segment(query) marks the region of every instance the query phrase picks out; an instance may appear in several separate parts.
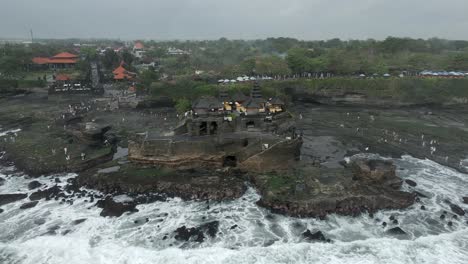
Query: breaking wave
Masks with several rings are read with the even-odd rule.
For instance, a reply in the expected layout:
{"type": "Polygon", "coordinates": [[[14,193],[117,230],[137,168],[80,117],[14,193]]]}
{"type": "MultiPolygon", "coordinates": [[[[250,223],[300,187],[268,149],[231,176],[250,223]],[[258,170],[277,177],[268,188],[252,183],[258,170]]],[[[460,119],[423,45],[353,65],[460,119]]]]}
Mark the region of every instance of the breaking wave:
{"type": "MultiPolygon", "coordinates": [[[[72,205],[53,200],[49,201],[41,200],[36,207],[24,211],[18,208],[25,201],[20,201],[3,206],[4,212],[0,214],[0,263],[52,264],[57,263],[123,263],[127,264],[148,263],[371,263],[465,263],[468,256],[468,220],[467,216],[454,218],[446,201],[449,200],[468,210],[459,200],[468,194],[468,176],[431,161],[406,156],[395,161],[401,178],[414,180],[419,184],[414,188],[404,185],[404,189],[419,192],[429,197],[407,209],[380,211],[372,218],[365,214],[356,218],[332,215],[323,221],[310,218],[301,219],[272,214],[254,204],[260,196],[250,187],[244,196],[234,201],[217,203],[191,202],[175,198],[168,201],[138,205],[139,212],[116,218],[99,217],[100,209],[95,207],[84,198],[76,199],[72,205]],[[173,238],[174,230],[183,225],[190,227],[214,220],[219,221],[219,231],[215,238],[209,238],[202,243],[177,241],[173,238]],[[321,230],[333,243],[308,243],[300,237],[306,229],[321,230]],[[385,231],[395,226],[388,220],[391,215],[398,219],[398,224],[408,235],[398,237],[391,236],[385,231]],[[440,216],[446,211],[447,218],[441,221],[440,216]],[[72,222],[79,219],[87,219],[79,224],[72,222]],[[382,227],[382,220],[390,224],[386,227],[382,227]],[[421,204],[425,206],[425,210],[420,209],[421,204]],[[447,221],[452,221],[453,225],[449,226],[447,221]]],[[[14,168],[1,168],[0,177],[7,179],[0,189],[0,193],[19,193],[30,192],[26,185],[32,180],[23,175],[10,175],[14,168]]],[[[55,184],[53,176],[38,178],[41,183],[51,186],[55,184]]],[[[71,173],[64,178],[76,176],[71,173]]]]}

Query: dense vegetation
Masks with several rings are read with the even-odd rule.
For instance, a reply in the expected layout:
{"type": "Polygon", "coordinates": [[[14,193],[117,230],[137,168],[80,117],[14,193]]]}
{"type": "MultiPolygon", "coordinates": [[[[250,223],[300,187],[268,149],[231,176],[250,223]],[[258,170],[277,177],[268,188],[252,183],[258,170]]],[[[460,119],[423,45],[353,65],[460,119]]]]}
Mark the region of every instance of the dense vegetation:
{"type": "MultiPolygon", "coordinates": [[[[325,41],[305,41],[289,38],[271,38],[264,40],[228,40],[224,38],[211,41],[146,41],[144,46],[149,47],[146,56],[151,59],[158,60],[160,67],[160,72],[175,75],[193,74],[195,70],[211,71],[216,74],[228,77],[234,77],[241,74],[256,75],[282,75],[321,72],[332,73],[336,75],[347,75],[359,73],[381,73],[406,71],[412,73],[424,70],[447,70],[468,71],[468,41],[456,41],[433,38],[427,40],[389,37],[383,41],[371,40],[347,40],[333,39],[325,41]],[[182,55],[171,55],[167,53],[167,48],[177,48],[190,53],[182,55]]],[[[0,72],[2,76],[8,76],[16,74],[25,69],[33,56],[50,56],[62,50],[73,51],[73,43],[80,43],[80,40],[53,40],[43,42],[47,45],[35,44],[28,46],[9,44],[0,46],[0,72]]],[[[101,59],[103,64],[108,67],[115,67],[122,59],[130,66],[135,60],[125,49],[119,59],[113,51],[107,52],[101,59]]],[[[116,41],[86,41],[100,48],[124,46],[124,42],[116,41]]],[[[95,58],[96,54],[90,47],[82,50],[86,57],[95,58]]]]}
{"type": "Polygon", "coordinates": [[[148,42],[147,45],[157,47],[150,54],[161,59],[162,68],[168,73],[177,74],[192,74],[194,70],[214,71],[232,78],[240,74],[281,75],[320,72],[327,72],[339,75],[348,75],[358,73],[380,73],[408,71],[414,73],[424,70],[449,70],[468,71],[468,41],[452,41],[434,38],[429,40],[390,37],[382,41],[370,40],[354,40],[344,41],[337,39],[325,41],[304,41],[288,38],[274,38],[250,41],[221,39],[216,41],[156,42],[148,42]],[[191,52],[191,55],[173,56],[168,55],[163,51],[168,47],[174,47],[191,52]]]}
{"type": "MultiPolygon", "coordinates": [[[[230,40],[223,38],[218,40],[202,41],[145,41],[146,53],[142,60],[135,58],[127,48],[117,53],[114,49],[133,45],[122,41],[104,40],[82,41],[73,39],[67,40],[41,40],[42,44],[23,45],[19,44],[0,44],[0,80],[16,80],[15,86],[36,85],[25,80],[40,80],[43,73],[35,72],[30,62],[33,56],[51,56],[61,51],[77,52],[77,48],[72,44],[85,42],[92,45],[80,47],[81,61],[74,70],[83,74],[89,71],[89,60],[98,60],[111,78],[111,70],[123,61],[128,70],[139,72],[139,85],[151,94],[157,96],[166,95],[178,100],[181,109],[186,108],[187,102],[181,99],[191,100],[202,95],[215,95],[218,91],[217,79],[222,78],[234,78],[241,75],[300,76],[305,74],[315,76],[335,77],[324,80],[311,79],[265,82],[263,86],[264,92],[267,96],[282,94],[284,88],[290,86],[302,86],[312,91],[357,90],[364,89],[368,93],[375,93],[381,96],[392,96],[407,97],[422,96],[433,97],[442,96],[448,92],[464,93],[466,80],[420,80],[416,78],[407,78],[400,80],[391,78],[387,80],[382,78],[361,80],[351,77],[363,73],[367,75],[389,73],[393,75],[403,73],[407,76],[412,76],[423,70],[451,70],[468,72],[468,41],[447,40],[435,38],[427,40],[389,37],[384,40],[349,40],[305,41],[289,38],[271,38],[264,40],[230,40]],[[157,62],[155,67],[140,69],[138,65],[147,61],[157,62]],[[169,48],[181,49],[186,54],[172,55],[167,52],[169,48]],[[98,51],[108,47],[112,47],[100,55],[98,51]],[[195,71],[203,71],[203,73],[195,76],[195,71]]],[[[248,92],[250,84],[238,84],[224,86],[231,92],[238,90],[248,92]]]]}

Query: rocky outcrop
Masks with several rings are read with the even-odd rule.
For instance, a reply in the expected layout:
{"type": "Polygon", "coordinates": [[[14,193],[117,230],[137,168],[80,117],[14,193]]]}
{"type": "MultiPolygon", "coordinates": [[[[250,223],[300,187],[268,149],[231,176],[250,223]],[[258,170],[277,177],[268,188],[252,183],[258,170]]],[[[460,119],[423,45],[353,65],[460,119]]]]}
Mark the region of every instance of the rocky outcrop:
{"type": "Polygon", "coordinates": [[[350,166],[353,171],[354,175],[353,179],[364,183],[373,185],[386,186],[390,187],[394,189],[399,189],[402,184],[402,180],[396,176],[396,166],[390,161],[371,159],[372,160],[362,159],[353,160],[350,166]]]}
{"type": "Polygon", "coordinates": [[[28,189],[31,190],[39,188],[39,187],[43,185],[39,182],[37,181],[33,181],[28,184],[28,189]]]}
{"type": "Polygon", "coordinates": [[[185,227],[187,226],[178,227],[175,231],[176,234],[174,238],[177,240],[182,241],[188,241],[192,239],[194,242],[198,242],[200,243],[204,241],[205,237],[203,233],[199,229],[194,227],[190,228],[185,227]]]}
{"type": "Polygon", "coordinates": [[[215,200],[217,201],[235,199],[240,197],[244,194],[246,187],[243,180],[233,173],[229,172],[217,172],[201,170],[200,171],[194,170],[172,171],[163,170],[156,168],[135,167],[130,164],[125,164],[120,167],[119,171],[113,171],[105,173],[99,173],[99,169],[80,174],[77,178],[77,185],[99,190],[105,193],[159,193],[169,197],[180,197],[186,200],[215,200]]]}
{"type": "Polygon", "coordinates": [[[15,202],[23,199],[27,197],[27,194],[0,194],[0,206],[15,202]]]}
{"type": "Polygon", "coordinates": [[[97,147],[101,146],[106,139],[106,134],[112,127],[108,125],[99,125],[93,122],[89,122],[81,125],[80,129],[74,130],[70,130],[70,133],[74,136],[81,142],[89,146],[97,147]]]}
{"type": "Polygon", "coordinates": [[[54,186],[44,190],[40,190],[32,193],[29,197],[29,198],[31,201],[35,201],[39,200],[44,199],[48,200],[53,198],[57,196],[61,193],[61,191],[60,187],[56,185],[57,186],[54,186]]]}
{"type": "Polygon", "coordinates": [[[174,231],[176,234],[174,238],[177,240],[182,241],[192,241],[199,242],[199,243],[203,242],[205,238],[205,234],[212,238],[215,237],[218,231],[219,226],[219,222],[217,221],[213,221],[201,225],[197,227],[194,227],[188,228],[184,226],[178,228],[174,231]]]}
{"type": "Polygon", "coordinates": [[[0,186],[4,185],[5,179],[4,179],[0,177],[0,186]]]}
{"type": "Polygon", "coordinates": [[[307,175],[284,177],[271,175],[266,177],[253,177],[253,181],[261,193],[262,197],[257,203],[261,206],[271,209],[273,212],[300,217],[313,217],[324,218],[329,214],[334,213],[345,215],[356,216],[364,212],[373,213],[378,210],[385,209],[403,209],[413,204],[416,199],[416,194],[395,190],[396,187],[401,186],[401,180],[395,175],[395,167],[390,161],[366,160],[355,160],[344,169],[338,169],[332,174],[328,171],[316,171],[316,175],[310,175],[309,171],[307,175]],[[328,175],[320,175],[325,172],[328,175]],[[304,182],[300,183],[302,177],[304,182]]]}
{"type": "Polygon", "coordinates": [[[406,179],[405,182],[412,187],[416,187],[417,185],[418,184],[414,181],[409,179],[406,179]]]}
{"type": "Polygon", "coordinates": [[[111,197],[106,197],[106,198],[97,202],[96,206],[103,209],[100,214],[100,216],[107,217],[105,216],[115,217],[119,217],[126,212],[137,212],[136,206],[137,204],[136,203],[132,201],[124,202],[117,202],[111,197]]]}
{"type": "Polygon", "coordinates": [[[462,197],[463,203],[468,204],[468,197],[462,197]]]}
{"type": "Polygon", "coordinates": [[[450,209],[451,207],[452,212],[460,216],[464,216],[465,215],[465,211],[459,206],[454,204],[450,204],[450,209]]]}
{"type": "Polygon", "coordinates": [[[394,235],[405,235],[407,234],[404,230],[399,227],[395,227],[393,228],[392,228],[386,231],[388,233],[394,235]]]}
{"type": "Polygon", "coordinates": [[[20,209],[27,209],[35,207],[38,203],[38,201],[31,201],[33,202],[28,202],[23,204],[23,205],[20,206],[20,209]]]}
{"type": "Polygon", "coordinates": [[[86,221],[88,219],[84,218],[82,219],[78,219],[73,221],[72,223],[73,225],[77,225],[82,223],[86,221]]]}
{"type": "Polygon", "coordinates": [[[287,199],[283,200],[276,200],[262,198],[256,204],[271,209],[273,212],[283,214],[300,217],[311,217],[324,218],[329,214],[335,213],[343,215],[357,216],[365,212],[375,212],[382,209],[403,209],[413,204],[415,200],[415,196],[409,193],[397,191],[383,191],[379,193],[368,193],[364,192],[351,194],[336,193],[332,195],[324,195],[320,197],[304,200],[287,199]]]}
{"type": "Polygon", "coordinates": [[[318,231],[313,233],[309,230],[306,230],[302,235],[304,238],[310,241],[314,241],[329,242],[330,240],[325,238],[325,237],[321,231],[318,231]]]}

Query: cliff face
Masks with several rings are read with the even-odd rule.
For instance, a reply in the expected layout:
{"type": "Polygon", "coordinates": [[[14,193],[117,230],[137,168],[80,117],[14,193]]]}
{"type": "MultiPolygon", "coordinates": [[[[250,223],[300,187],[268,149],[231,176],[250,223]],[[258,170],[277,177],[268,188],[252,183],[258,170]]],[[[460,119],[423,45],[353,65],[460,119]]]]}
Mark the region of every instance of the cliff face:
{"type": "Polygon", "coordinates": [[[285,170],[298,160],[302,143],[302,139],[298,138],[289,140],[277,137],[266,138],[260,142],[256,137],[243,137],[239,135],[234,139],[205,138],[205,140],[192,140],[189,138],[182,140],[176,141],[170,138],[142,141],[129,141],[129,160],[136,163],[157,165],[181,169],[208,168],[238,167],[246,171],[259,172],[263,172],[285,170]]]}

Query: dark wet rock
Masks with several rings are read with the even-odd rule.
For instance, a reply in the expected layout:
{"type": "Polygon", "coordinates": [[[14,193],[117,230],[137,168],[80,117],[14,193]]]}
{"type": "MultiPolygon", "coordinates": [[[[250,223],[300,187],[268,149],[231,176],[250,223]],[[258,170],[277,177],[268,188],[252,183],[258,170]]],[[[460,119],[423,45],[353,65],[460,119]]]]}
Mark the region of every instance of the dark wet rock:
{"type": "Polygon", "coordinates": [[[431,218],[427,218],[426,221],[428,224],[434,225],[438,225],[440,223],[436,220],[431,218]]]}
{"type": "Polygon", "coordinates": [[[100,216],[106,217],[107,216],[116,217],[120,217],[123,213],[128,212],[135,212],[139,211],[136,208],[136,203],[132,201],[133,202],[117,202],[112,199],[112,197],[108,197],[104,199],[97,202],[96,206],[103,209],[100,214],[100,216]]]}
{"type": "MultiPolygon", "coordinates": [[[[135,178],[135,176],[141,168],[130,165],[125,165],[130,168],[131,173],[123,171],[123,164],[119,172],[100,174],[90,171],[80,174],[77,178],[78,183],[82,186],[99,190],[105,193],[112,194],[116,190],[121,192],[142,193],[148,194],[137,198],[139,202],[163,201],[170,197],[179,197],[185,200],[204,200],[218,201],[235,199],[240,197],[245,193],[246,187],[243,180],[226,172],[219,172],[207,171],[203,169],[199,171],[177,170],[177,177],[158,177],[148,176],[135,178]],[[150,194],[148,193],[158,193],[162,195],[150,194]]],[[[156,168],[154,173],[158,173],[156,168]]]]}
{"type": "Polygon", "coordinates": [[[72,232],[70,231],[72,230],[68,230],[68,229],[64,231],[63,230],[62,235],[66,235],[72,232]]]}
{"type": "Polygon", "coordinates": [[[61,183],[61,180],[58,178],[56,178],[54,179],[55,183],[61,183]]]}
{"type": "Polygon", "coordinates": [[[462,197],[463,203],[468,204],[468,197],[462,197]]]}
{"type": "Polygon", "coordinates": [[[200,226],[199,228],[203,231],[207,233],[210,237],[215,237],[218,231],[219,227],[219,221],[213,221],[208,223],[207,223],[200,226]]]}
{"type": "Polygon", "coordinates": [[[464,216],[465,215],[465,211],[459,206],[454,204],[450,204],[450,209],[451,207],[452,212],[460,216],[464,216]]]}
{"type": "Polygon", "coordinates": [[[427,195],[422,193],[418,191],[414,191],[414,192],[418,197],[423,198],[428,198],[428,196],[427,195]]]}
{"type": "Polygon", "coordinates": [[[28,184],[28,189],[31,190],[39,188],[39,187],[43,185],[38,181],[33,181],[28,184]]]}
{"type": "Polygon", "coordinates": [[[386,221],[385,223],[384,221],[382,224],[383,227],[386,227],[387,225],[386,221]]]}
{"type": "Polygon", "coordinates": [[[0,208],[0,213],[3,213],[4,211],[4,209],[0,208]]]}
{"type": "Polygon", "coordinates": [[[20,206],[20,209],[27,209],[35,207],[38,203],[40,201],[31,201],[33,202],[28,202],[23,204],[23,205],[20,206]]]}
{"type": "Polygon", "coordinates": [[[38,218],[40,219],[35,219],[34,222],[36,225],[41,225],[45,223],[47,221],[43,218],[38,218]]]}
{"type": "Polygon", "coordinates": [[[236,224],[230,227],[231,231],[233,229],[235,229],[239,226],[236,224]]]}
{"type": "Polygon", "coordinates": [[[392,228],[386,231],[387,233],[397,235],[404,235],[407,233],[399,227],[395,227],[393,228],[392,228]]]}
{"type": "Polygon", "coordinates": [[[444,220],[446,216],[444,215],[446,214],[442,214],[441,216],[440,214],[440,219],[444,220]]]}
{"type": "Polygon", "coordinates": [[[57,186],[53,186],[53,187],[43,190],[35,191],[37,192],[32,193],[29,197],[30,200],[34,201],[42,199],[51,199],[57,196],[58,196],[61,191],[59,187],[57,186]]]}
{"type": "Polygon", "coordinates": [[[21,200],[27,197],[27,194],[0,194],[0,206],[8,204],[16,201],[21,200]]]}
{"type": "Polygon", "coordinates": [[[292,227],[296,229],[304,230],[305,228],[304,224],[303,224],[300,222],[293,222],[292,227]]]}
{"type": "Polygon", "coordinates": [[[418,184],[414,181],[409,179],[406,179],[405,182],[412,187],[416,187],[417,185],[418,184]]]}
{"type": "Polygon", "coordinates": [[[288,183],[280,188],[269,186],[269,181],[266,177],[258,176],[253,178],[254,184],[260,191],[262,198],[256,203],[260,206],[268,208],[276,213],[300,217],[315,217],[321,219],[332,213],[343,215],[355,216],[365,213],[374,213],[378,210],[385,209],[401,209],[406,208],[414,204],[416,196],[415,194],[397,190],[401,185],[401,179],[396,176],[393,162],[381,160],[366,160],[360,159],[352,162],[343,170],[335,170],[331,172],[324,169],[317,171],[318,176],[306,176],[310,182],[316,182],[308,185],[307,192],[296,197],[294,191],[286,185],[296,183],[297,178],[278,175],[273,177],[288,183]],[[315,190],[318,188],[327,190],[318,194],[315,190]]]}
{"type": "Polygon", "coordinates": [[[372,184],[379,184],[387,186],[396,189],[401,188],[402,180],[396,176],[396,166],[390,161],[374,159],[369,160],[365,159],[357,159],[352,162],[350,166],[352,169],[354,174],[353,179],[364,182],[372,184]]]}
{"type": "Polygon", "coordinates": [[[426,210],[426,207],[423,205],[421,205],[420,209],[422,210],[426,210]]]}
{"type": "Polygon", "coordinates": [[[268,247],[274,244],[277,240],[271,239],[269,240],[264,242],[263,247],[268,247]]]}
{"type": "Polygon", "coordinates": [[[454,223],[450,221],[446,224],[448,224],[448,226],[452,226],[453,224],[454,223]]]}
{"type": "Polygon", "coordinates": [[[321,231],[318,231],[313,233],[309,230],[307,229],[302,235],[305,239],[310,240],[326,242],[327,240],[321,231]]]}
{"type": "Polygon", "coordinates": [[[57,234],[57,230],[61,228],[60,227],[59,225],[54,225],[56,226],[49,227],[47,232],[42,235],[55,235],[57,234]]]}
{"type": "Polygon", "coordinates": [[[204,234],[199,229],[194,227],[190,228],[185,227],[187,226],[184,226],[177,228],[175,232],[176,233],[175,238],[176,240],[183,241],[188,241],[192,239],[196,242],[203,242],[205,238],[204,234]]]}
{"type": "Polygon", "coordinates": [[[454,219],[458,219],[458,216],[457,215],[453,215],[452,218],[454,219]]]}
{"type": "Polygon", "coordinates": [[[169,237],[166,235],[164,235],[162,239],[163,240],[165,240],[169,237]]]}
{"type": "Polygon", "coordinates": [[[215,237],[218,231],[219,227],[219,221],[213,221],[201,225],[198,227],[194,227],[188,228],[185,226],[180,227],[174,232],[176,233],[175,238],[177,240],[183,241],[187,241],[192,240],[196,242],[203,242],[205,238],[205,234],[206,234],[211,237],[215,237]]]}
{"type": "Polygon", "coordinates": [[[78,219],[73,221],[72,223],[73,225],[77,225],[82,223],[86,221],[88,219],[84,218],[82,219],[78,219]]]}
{"type": "Polygon", "coordinates": [[[390,220],[392,221],[396,219],[394,215],[392,215],[389,217],[389,221],[390,220]]]}
{"type": "Polygon", "coordinates": [[[396,225],[397,224],[399,223],[397,219],[395,219],[395,221],[394,219],[392,223],[396,225]]]}
{"type": "Polygon", "coordinates": [[[0,177],[0,185],[1,187],[4,183],[5,181],[6,180],[0,177]]]}

